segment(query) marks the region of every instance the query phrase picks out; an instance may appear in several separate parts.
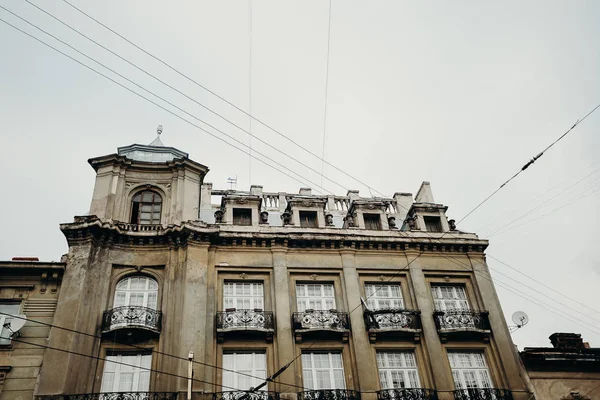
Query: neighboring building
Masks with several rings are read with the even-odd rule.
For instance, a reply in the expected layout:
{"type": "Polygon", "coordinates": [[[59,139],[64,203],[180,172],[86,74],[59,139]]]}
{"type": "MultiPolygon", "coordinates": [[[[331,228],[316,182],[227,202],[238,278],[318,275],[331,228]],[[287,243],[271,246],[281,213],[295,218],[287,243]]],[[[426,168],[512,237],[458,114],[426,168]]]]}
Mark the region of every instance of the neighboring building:
{"type": "Polygon", "coordinates": [[[65,266],[62,262],[39,262],[37,258],[15,258],[11,261],[0,261],[0,400],[17,400],[32,399],[43,358],[50,328],[46,325],[36,323],[52,324],[65,266]]]}
{"type": "Polygon", "coordinates": [[[537,399],[583,400],[600,399],[600,348],[590,348],[589,344],[583,342],[580,334],[568,333],[554,333],[549,338],[553,347],[549,348],[525,348],[520,354],[523,363],[533,387],[537,399]]]}
{"type": "Polygon", "coordinates": [[[483,252],[489,243],[473,234],[459,231],[446,217],[447,207],[434,201],[429,183],[424,183],[416,195],[397,193],[391,198],[362,198],[356,190],[344,196],[319,196],[304,188],[299,194],[263,192],[260,186],[251,186],[250,191],[216,190],[204,180],[209,168],[191,160],[186,153],[163,145],[158,138],[150,146],[135,145],[119,148],[118,153],[88,160],[97,173],[90,213],[60,227],[69,244],[67,267],[55,320],[57,326],[91,334],[87,336],[53,328],[49,345],[92,357],[56,352],[47,352],[36,393],[41,396],[84,394],[76,399],[96,399],[99,392],[152,392],[152,400],[186,396],[189,351],[195,354],[193,396],[220,399],[364,399],[475,399],[498,400],[530,398],[483,252]],[[252,388],[293,360],[292,364],[258,393],[239,392],[252,388]]]}

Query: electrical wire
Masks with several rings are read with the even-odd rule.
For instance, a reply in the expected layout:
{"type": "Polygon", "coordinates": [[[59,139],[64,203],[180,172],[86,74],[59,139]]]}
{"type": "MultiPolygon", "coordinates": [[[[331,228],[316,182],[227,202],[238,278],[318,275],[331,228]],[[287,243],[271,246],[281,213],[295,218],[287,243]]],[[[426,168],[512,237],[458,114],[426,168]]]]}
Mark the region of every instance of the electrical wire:
{"type": "MultiPolygon", "coordinates": [[[[193,118],[232,140],[249,149],[248,156],[252,157],[252,148],[241,141],[219,129],[213,125],[201,119],[181,108],[169,101],[144,87],[88,55],[43,29],[11,11],[0,5],[1,8],[33,27],[51,37],[85,57],[108,70],[132,84],[143,90],[193,118]]],[[[301,175],[266,155],[255,150],[255,153],[259,155],[294,174],[301,176],[301,175]]],[[[326,192],[326,190],[314,182],[304,178],[308,182],[326,192]]],[[[287,155],[279,150],[278,151],[287,156],[287,155]]],[[[307,184],[300,181],[298,181],[305,185],[307,184]]]]}
{"type": "MultiPolygon", "coordinates": [[[[106,337],[85,332],[33,319],[0,311],[0,315],[4,315],[13,318],[48,327],[97,339],[104,340],[108,338],[106,337]]],[[[263,380],[264,378],[222,367],[200,361],[193,360],[192,363],[220,370],[233,373],[255,379],[263,380]]],[[[148,348],[135,345],[135,344],[123,342],[116,339],[116,330],[115,332],[115,336],[109,341],[116,344],[129,346],[138,350],[148,350],[148,348]]],[[[189,362],[188,358],[156,350],[152,350],[153,354],[160,355],[184,361],[189,362]]],[[[289,386],[304,389],[304,387],[289,383],[285,384],[289,386]]]]}
{"type": "Polygon", "coordinates": [[[600,108],[600,104],[599,104],[586,114],[583,118],[579,119],[564,133],[551,143],[544,149],[530,160],[517,172],[481,202],[473,209],[466,215],[460,220],[457,223],[461,222],[473,213],[504,187],[539,159],[547,151],[574,129],[577,126],[587,118],[599,108],[600,108]]]}
{"type": "MultiPolygon", "coordinates": [[[[321,166],[321,176],[323,176],[324,169],[325,149],[326,140],[327,117],[328,95],[329,72],[330,54],[331,23],[331,18],[332,0],[329,0],[328,24],[327,45],[326,69],[325,80],[325,89],[324,110],[323,133],[322,145],[321,166]]],[[[321,180],[321,185],[323,184],[321,180]]]]}
{"type": "Polygon", "coordinates": [[[80,13],[125,41],[147,55],[165,66],[182,77],[216,97],[250,118],[306,152],[315,157],[349,178],[384,197],[386,197],[383,193],[377,190],[333,164],[327,161],[281,132],[260,119],[257,118],[220,95],[188,76],[169,64],[133,42],[87,13],[66,0],[62,0],[68,5],[80,13]]]}
{"type": "Polygon", "coordinates": [[[198,379],[171,373],[156,369],[139,366],[132,364],[111,360],[106,358],[73,351],[27,341],[11,337],[0,336],[0,339],[6,339],[20,343],[36,346],[44,349],[57,351],[93,359],[131,367],[142,370],[185,379],[190,379],[195,382],[204,383],[218,387],[226,388],[238,391],[238,390],[232,387],[198,379]]]}
{"type": "MultiPolygon", "coordinates": [[[[183,92],[134,63],[93,39],[83,33],[46,10],[28,0],[24,0],[28,3],[74,32],[108,52],[122,60],[153,79],[162,84],[193,102],[246,134],[250,137],[249,144],[242,144],[249,149],[249,159],[252,159],[252,138],[293,161],[319,175],[326,180],[345,190],[349,190],[345,186],[335,181],[324,175],[316,169],[305,163],[293,156],[283,151],[278,147],[262,139],[251,132],[251,124],[249,130],[237,124],[183,92]]],[[[228,135],[205,121],[201,120],[201,122],[223,134],[228,135]]],[[[320,185],[310,182],[315,188],[320,188],[325,192],[329,192],[320,185]]],[[[249,173],[251,173],[251,164],[249,164],[249,173]]],[[[255,152],[265,157],[263,153],[255,152]]],[[[251,75],[251,65],[249,72],[251,75]]],[[[251,82],[250,85],[250,91],[251,93],[251,82]]],[[[76,50],[83,55],[87,56],[76,50]]],[[[108,69],[105,65],[101,64],[108,69]]],[[[251,99],[248,101],[251,103],[251,99]]],[[[31,25],[35,27],[32,23],[31,25]]],[[[55,39],[60,40],[55,37],[55,39]]],[[[251,50],[250,51],[251,58],[251,50]]]]}
{"type": "Polygon", "coordinates": [[[486,256],[491,258],[497,262],[502,264],[507,267],[515,271],[521,275],[526,277],[531,280],[548,289],[584,307],[593,312],[600,313],[600,311],[594,309],[577,300],[565,295],[549,286],[530,276],[522,272],[518,269],[511,266],[505,262],[500,260],[487,252],[486,256]]]}

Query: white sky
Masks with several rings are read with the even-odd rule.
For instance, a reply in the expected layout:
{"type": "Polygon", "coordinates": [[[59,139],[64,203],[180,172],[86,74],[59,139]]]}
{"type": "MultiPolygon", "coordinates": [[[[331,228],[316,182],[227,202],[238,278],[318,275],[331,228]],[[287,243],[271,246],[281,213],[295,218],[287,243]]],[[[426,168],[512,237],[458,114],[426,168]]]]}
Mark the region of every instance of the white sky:
{"type": "MultiPolygon", "coordinates": [[[[600,102],[600,3],[592,1],[424,2],[374,1],[332,1],[328,112],[325,145],[325,159],[386,194],[414,192],[425,179],[431,182],[436,201],[449,205],[448,216],[459,220],[520,167],[600,102]]],[[[118,146],[153,141],[157,124],[165,126],[162,141],[190,153],[191,158],[212,168],[206,180],[223,189],[229,176],[238,176],[238,189],[247,189],[251,183],[263,185],[265,191],[296,191],[303,185],[253,160],[250,178],[248,157],[0,22],[0,113],[3,133],[0,157],[4,228],[0,236],[0,260],[18,256],[37,256],[44,260],[57,260],[68,250],[58,225],[88,211],[95,175],[85,160],[114,152],[118,146]]],[[[473,215],[459,225],[459,230],[474,231],[486,239],[493,231],[539,206],[492,238],[487,253],[593,309],[600,310],[596,293],[600,280],[598,205],[600,182],[599,148],[600,109],[473,215]]],[[[245,110],[249,108],[249,2],[73,1],[79,7],[245,110]]],[[[322,147],[327,37],[328,1],[283,2],[252,0],[252,113],[319,155],[322,147]]],[[[530,314],[530,324],[512,335],[518,346],[549,346],[548,336],[556,331],[581,333],[594,347],[600,347],[600,314],[550,291],[489,258],[506,317],[520,309],[530,314]],[[547,309],[508,291],[532,296],[547,309]],[[519,281],[557,300],[560,304],[520,285],[519,281]],[[546,309],[563,312],[571,322],[546,309]]],[[[202,119],[247,143],[247,135],[73,33],[25,2],[0,0],[0,4],[43,28],[202,119]]],[[[247,118],[79,14],[62,1],[33,2],[247,129],[247,118]]],[[[320,171],[321,163],[254,122],[251,132],[320,171]]],[[[324,180],[325,189],[344,195],[349,187],[368,197],[368,189],[326,166],[323,173],[344,188],[324,180]]],[[[254,140],[252,146],[318,184],[320,177],[254,140]]],[[[0,17],[54,44],[56,43],[0,8],[0,17]]],[[[68,49],[64,50],[91,65],[87,60],[68,49]]]]}

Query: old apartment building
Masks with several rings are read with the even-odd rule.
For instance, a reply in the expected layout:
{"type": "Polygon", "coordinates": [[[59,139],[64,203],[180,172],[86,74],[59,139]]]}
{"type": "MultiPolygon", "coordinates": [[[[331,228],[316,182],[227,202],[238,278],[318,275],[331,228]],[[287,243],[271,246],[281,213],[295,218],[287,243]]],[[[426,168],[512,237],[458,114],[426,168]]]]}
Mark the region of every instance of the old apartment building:
{"type": "Polygon", "coordinates": [[[96,180],[89,214],[60,225],[70,248],[54,323],[63,329],[51,329],[48,344],[69,352],[46,351],[36,391],[39,398],[88,399],[185,399],[188,386],[188,354],[193,353],[192,397],[219,400],[346,400],[459,399],[486,400],[531,399],[485,260],[486,241],[459,229],[446,215],[447,207],[435,201],[429,183],[424,183],[415,195],[400,192],[389,198],[361,197],[357,190],[340,196],[318,195],[305,188],[296,193],[265,192],[257,185],[247,191],[214,189],[205,179],[209,169],[178,149],[164,146],[158,138],[150,145],[133,145],[119,148],[117,153],[90,159],[96,180]],[[277,372],[278,376],[257,390],[252,389],[277,372]]]}
{"type": "Polygon", "coordinates": [[[33,399],[37,380],[46,350],[48,335],[59,295],[65,264],[60,262],[39,262],[37,258],[15,258],[10,261],[0,261],[0,399],[4,400],[33,399]],[[35,323],[26,319],[39,321],[35,323]]]}

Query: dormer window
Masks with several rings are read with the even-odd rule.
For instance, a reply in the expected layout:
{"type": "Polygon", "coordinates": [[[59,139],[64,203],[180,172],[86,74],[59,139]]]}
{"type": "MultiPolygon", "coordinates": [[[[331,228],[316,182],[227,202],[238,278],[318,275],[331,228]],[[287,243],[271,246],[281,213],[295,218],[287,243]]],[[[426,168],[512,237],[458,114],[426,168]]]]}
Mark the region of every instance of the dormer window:
{"type": "Polygon", "coordinates": [[[316,228],[318,227],[317,216],[317,212],[315,211],[299,211],[300,222],[300,226],[302,227],[309,228],[316,228]]]}
{"type": "Polygon", "coordinates": [[[365,229],[370,230],[381,230],[381,219],[380,214],[376,214],[364,213],[363,216],[364,223],[365,227],[365,229]]]}
{"type": "Polygon", "coordinates": [[[252,210],[248,208],[234,208],[233,211],[233,224],[236,225],[241,225],[248,226],[252,225],[252,210]]]}
{"type": "Polygon", "coordinates": [[[148,190],[137,193],[132,200],[131,218],[130,222],[133,224],[148,225],[160,224],[161,218],[162,199],[160,195],[153,191],[148,190]]]}
{"type": "Polygon", "coordinates": [[[426,229],[426,231],[431,232],[442,232],[442,228],[441,221],[440,217],[426,216],[423,217],[425,223],[426,229]]]}

